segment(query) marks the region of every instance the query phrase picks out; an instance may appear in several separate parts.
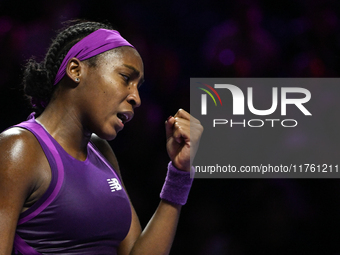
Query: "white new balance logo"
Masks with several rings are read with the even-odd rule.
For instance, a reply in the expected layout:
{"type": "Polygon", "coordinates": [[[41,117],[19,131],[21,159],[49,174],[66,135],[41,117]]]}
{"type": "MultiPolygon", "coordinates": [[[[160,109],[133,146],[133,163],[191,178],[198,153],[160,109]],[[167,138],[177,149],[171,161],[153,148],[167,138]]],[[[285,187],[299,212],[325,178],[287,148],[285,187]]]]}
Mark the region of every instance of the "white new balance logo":
{"type": "Polygon", "coordinates": [[[115,178],[110,178],[112,179],[107,179],[109,185],[112,193],[113,192],[123,189],[122,188],[117,179],[115,178]]]}

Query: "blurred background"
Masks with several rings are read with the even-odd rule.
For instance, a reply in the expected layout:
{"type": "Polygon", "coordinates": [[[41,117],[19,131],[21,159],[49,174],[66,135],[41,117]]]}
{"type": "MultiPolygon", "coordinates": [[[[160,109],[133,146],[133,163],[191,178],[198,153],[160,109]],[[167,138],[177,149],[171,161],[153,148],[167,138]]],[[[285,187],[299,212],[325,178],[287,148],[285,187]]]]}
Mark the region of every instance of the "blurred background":
{"type": "MultiPolygon", "coordinates": [[[[165,177],[168,158],[165,147],[165,137],[164,122],[169,115],[174,115],[179,108],[189,109],[189,77],[338,77],[340,73],[340,2],[336,0],[270,0],[210,1],[196,0],[150,1],[68,0],[48,1],[0,0],[0,84],[1,130],[25,120],[31,111],[29,104],[25,101],[21,87],[22,69],[28,58],[34,56],[41,61],[51,41],[64,21],[81,18],[89,20],[110,22],[129,41],[136,47],[144,60],[146,81],[140,90],[143,105],[136,110],[135,118],[131,121],[111,144],[118,158],[125,184],[143,226],[148,222],[159,202],[159,194],[165,177]]],[[[316,180],[302,179],[198,179],[194,183],[188,202],[183,209],[171,254],[223,255],[284,254],[305,254],[336,255],[340,253],[340,181],[336,179],[316,180]]],[[[312,136],[320,136],[320,144],[309,145],[303,133],[293,132],[282,135],[281,140],[284,146],[281,154],[283,158],[297,157],[306,150],[318,153],[338,155],[340,138],[339,133],[340,124],[336,113],[340,106],[340,97],[329,91],[323,98],[326,103],[322,108],[325,118],[321,124],[327,127],[327,133],[322,133],[317,129],[310,130],[312,136]]],[[[262,149],[271,152],[272,141],[262,140],[262,149]]],[[[252,143],[250,135],[247,142],[252,143]]]]}

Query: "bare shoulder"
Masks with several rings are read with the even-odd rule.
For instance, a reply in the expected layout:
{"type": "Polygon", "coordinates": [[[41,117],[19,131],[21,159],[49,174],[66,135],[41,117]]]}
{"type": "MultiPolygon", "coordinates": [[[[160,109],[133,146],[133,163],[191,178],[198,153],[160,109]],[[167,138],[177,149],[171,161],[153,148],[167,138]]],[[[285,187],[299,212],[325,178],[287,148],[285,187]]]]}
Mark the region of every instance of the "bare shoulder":
{"type": "Polygon", "coordinates": [[[29,131],[22,128],[16,127],[7,130],[0,134],[0,176],[5,174],[8,176],[16,175],[20,175],[28,181],[34,178],[33,172],[36,168],[44,154],[37,140],[33,134],[29,131]]]}
{"type": "Polygon", "coordinates": [[[95,134],[92,134],[91,139],[91,140],[103,155],[111,164],[120,176],[120,171],[118,162],[113,150],[112,149],[108,142],[106,140],[102,139],[95,134]]]}
{"type": "Polygon", "coordinates": [[[0,235],[0,250],[11,250],[15,231],[19,215],[33,203],[39,195],[35,191],[41,186],[40,183],[43,179],[41,177],[41,171],[42,167],[48,167],[48,163],[38,142],[32,133],[24,129],[15,127],[7,130],[0,134],[0,216],[0,224],[1,228],[0,235]]]}
{"type": "Polygon", "coordinates": [[[19,200],[24,202],[24,207],[20,209],[28,208],[33,203],[46,191],[51,179],[51,172],[50,167],[44,152],[35,136],[29,131],[25,129],[17,127],[9,129],[0,134],[0,194],[7,194],[12,196],[12,200],[19,200]]]}
{"type": "Polygon", "coordinates": [[[29,131],[25,129],[17,127],[12,128],[7,130],[0,134],[0,157],[3,162],[12,162],[19,163],[26,160],[33,161],[31,156],[35,154],[38,148],[40,148],[39,143],[33,134],[29,131]]]}

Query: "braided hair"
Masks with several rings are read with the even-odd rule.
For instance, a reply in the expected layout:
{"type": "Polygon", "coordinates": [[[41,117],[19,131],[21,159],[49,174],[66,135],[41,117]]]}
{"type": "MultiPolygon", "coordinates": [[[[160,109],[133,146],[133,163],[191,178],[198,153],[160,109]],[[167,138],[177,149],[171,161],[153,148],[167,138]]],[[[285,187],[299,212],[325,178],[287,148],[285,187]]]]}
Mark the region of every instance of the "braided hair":
{"type": "MultiPolygon", "coordinates": [[[[63,60],[70,49],[79,41],[93,32],[101,28],[108,29],[114,29],[109,25],[97,22],[79,22],[70,26],[69,26],[61,31],[52,42],[44,59],[42,62],[38,63],[32,58],[28,61],[24,71],[23,81],[24,91],[26,95],[30,100],[31,104],[39,115],[44,110],[51,98],[57,86],[53,85],[58,70],[63,60]]],[[[90,66],[96,66],[96,56],[95,56],[87,60],[90,66]]]]}

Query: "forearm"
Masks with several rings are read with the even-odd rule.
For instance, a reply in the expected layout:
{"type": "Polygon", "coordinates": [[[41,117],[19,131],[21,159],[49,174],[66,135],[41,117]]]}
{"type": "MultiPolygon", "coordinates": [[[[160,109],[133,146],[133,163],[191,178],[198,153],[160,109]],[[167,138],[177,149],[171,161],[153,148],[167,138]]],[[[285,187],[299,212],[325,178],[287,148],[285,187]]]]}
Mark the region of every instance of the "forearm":
{"type": "Polygon", "coordinates": [[[175,234],[182,205],[186,203],[193,179],[190,178],[190,173],[175,168],[171,161],[168,165],[168,169],[167,176],[160,195],[161,199],[162,199],[156,211],[144,230],[142,233],[140,224],[136,213],[132,205],[132,220],[130,230],[127,236],[121,244],[119,248],[119,255],[139,255],[143,254],[152,255],[162,255],[169,254],[175,234]]]}
{"type": "Polygon", "coordinates": [[[163,200],[162,199],[156,211],[143,231],[139,237],[136,241],[129,255],[141,255],[145,254],[150,255],[162,255],[169,254],[174,238],[176,231],[179,217],[182,206],[169,203],[163,200]]]}

